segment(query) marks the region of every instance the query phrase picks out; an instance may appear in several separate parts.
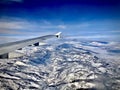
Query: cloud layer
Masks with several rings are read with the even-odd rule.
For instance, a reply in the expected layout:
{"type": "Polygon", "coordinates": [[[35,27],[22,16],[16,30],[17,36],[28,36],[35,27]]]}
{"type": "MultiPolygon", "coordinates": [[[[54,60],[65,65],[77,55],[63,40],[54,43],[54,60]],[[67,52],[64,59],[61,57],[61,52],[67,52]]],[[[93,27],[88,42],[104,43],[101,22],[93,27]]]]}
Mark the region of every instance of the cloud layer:
{"type": "Polygon", "coordinates": [[[60,31],[66,36],[70,36],[70,38],[86,38],[84,39],[91,38],[114,38],[115,36],[115,34],[117,38],[119,34],[117,33],[120,33],[118,29],[119,25],[119,21],[111,21],[107,20],[101,21],[89,21],[73,23],[69,24],[64,22],[65,21],[52,21],[44,19],[37,21],[30,21],[27,19],[20,18],[8,17],[4,17],[0,18],[0,36],[7,38],[14,36],[14,37],[19,39],[20,38],[24,39],[26,38],[30,38],[44,35],[49,34],[53,34],[60,31]]]}

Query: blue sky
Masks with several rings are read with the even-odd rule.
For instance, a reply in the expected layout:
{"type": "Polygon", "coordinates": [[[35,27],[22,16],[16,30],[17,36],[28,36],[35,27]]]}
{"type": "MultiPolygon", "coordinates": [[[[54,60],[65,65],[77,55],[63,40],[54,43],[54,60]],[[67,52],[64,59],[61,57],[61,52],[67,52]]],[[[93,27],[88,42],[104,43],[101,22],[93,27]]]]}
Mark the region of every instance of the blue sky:
{"type": "Polygon", "coordinates": [[[44,35],[49,34],[55,33],[60,31],[64,33],[64,35],[65,35],[72,38],[104,38],[115,39],[119,39],[120,33],[120,0],[0,0],[0,41],[3,42],[15,40],[19,39],[23,39],[35,37],[44,35]]]}

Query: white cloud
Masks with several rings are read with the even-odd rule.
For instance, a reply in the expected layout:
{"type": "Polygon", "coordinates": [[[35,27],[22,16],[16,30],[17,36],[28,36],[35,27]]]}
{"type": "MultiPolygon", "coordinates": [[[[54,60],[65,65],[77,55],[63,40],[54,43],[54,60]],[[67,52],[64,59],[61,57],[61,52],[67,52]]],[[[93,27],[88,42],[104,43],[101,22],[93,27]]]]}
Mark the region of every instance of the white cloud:
{"type": "Polygon", "coordinates": [[[66,29],[66,26],[64,25],[55,25],[49,22],[47,22],[41,25],[35,24],[39,27],[37,28],[44,29],[66,29]]]}
{"type": "Polygon", "coordinates": [[[13,35],[15,34],[25,36],[23,35],[32,36],[39,36],[48,34],[52,34],[57,32],[57,30],[64,29],[66,29],[66,26],[64,25],[59,25],[61,24],[57,25],[59,24],[54,24],[46,20],[36,21],[38,22],[32,21],[33,22],[29,21],[28,21],[24,19],[9,17],[2,17],[0,20],[0,34],[7,34],[9,37],[9,35],[13,35]],[[37,34],[39,33],[40,35],[37,34]]]}
{"type": "Polygon", "coordinates": [[[21,23],[22,22],[17,22],[13,21],[15,22],[0,22],[0,28],[5,29],[21,29],[22,28],[21,23]]]}
{"type": "Polygon", "coordinates": [[[42,20],[43,23],[47,25],[50,25],[52,23],[46,20],[42,20]]]}
{"type": "Polygon", "coordinates": [[[37,26],[38,26],[38,24],[33,22],[30,22],[26,20],[18,18],[8,17],[2,17],[0,20],[0,29],[5,29],[7,30],[11,29],[15,30],[24,29],[31,29],[33,26],[33,28],[37,26]]]}
{"type": "Polygon", "coordinates": [[[91,25],[90,23],[83,23],[77,26],[81,27],[87,27],[91,25]]]}
{"type": "Polygon", "coordinates": [[[120,30],[116,30],[112,31],[108,31],[110,32],[115,33],[120,33],[120,30]]]}
{"type": "Polygon", "coordinates": [[[3,19],[1,19],[0,22],[0,34],[22,34],[22,33],[23,30],[27,30],[28,31],[29,29],[33,29],[35,27],[34,24],[27,22],[29,21],[21,20],[15,20],[7,19],[9,20],[3,19]]]}
{"type": "Polygon", "coordinates": [[[0,29],[0,34],[20,34],[20,32],[15,30],[12,30],[0,29]]]}
{"type": "Polygon", "coordinates": [[[4,43],[11,42],[19,40],[18,38],[12,37],[0,36],[0,44],[4,43]]]}
{"type": "Polygon", "coordinates": [[[66,26],[64,25],[58,25],[58,28],[62,29],[66,29],[66,26]]]}
{"type": "Polygon", "coordinates": [[[1,18],[0,19],[0,28],[3,29],[30,29],[28,30],[35,29],[53,29],[51,28],[55,29],[59,29],[57,28],[62,29],[66,29],[66,26],[64,25],[57,25],[59,24],[56,25],[51,23],[50,21],[44,20],[39,21],[35,22],[32,21],[32,22],[22,19],[18,18],[8,17],[3,17],[1,18]]]}
{"type": "Polygon", "coordinates": [[[67,38],[82,38],[87,39],[90,38],[88,39],[93,38],[107,38],[111,36],[103,35],[93,35],[89,36],[85,35],[87,36],[70,36],[67,38]]]}

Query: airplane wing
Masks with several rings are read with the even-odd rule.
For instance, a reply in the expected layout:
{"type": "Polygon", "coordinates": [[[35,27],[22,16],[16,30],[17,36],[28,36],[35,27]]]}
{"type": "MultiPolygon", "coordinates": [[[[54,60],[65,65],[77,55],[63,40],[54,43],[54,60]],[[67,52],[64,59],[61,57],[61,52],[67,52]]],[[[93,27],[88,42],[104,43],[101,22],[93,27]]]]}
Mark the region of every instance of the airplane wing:
{"type": "Polygon", "coordinates": [[[13,51],[24,47],[30,45],[40,42],[43,42],[41,41],[45,40],[56,37],[59,38],[61,33],[61,32],[56,33],[58,34],[52,35],[48,35],[35,38],[24,40],[13,42],[2,44],[0,46],[0,55],[6,54],[13,51]]]}

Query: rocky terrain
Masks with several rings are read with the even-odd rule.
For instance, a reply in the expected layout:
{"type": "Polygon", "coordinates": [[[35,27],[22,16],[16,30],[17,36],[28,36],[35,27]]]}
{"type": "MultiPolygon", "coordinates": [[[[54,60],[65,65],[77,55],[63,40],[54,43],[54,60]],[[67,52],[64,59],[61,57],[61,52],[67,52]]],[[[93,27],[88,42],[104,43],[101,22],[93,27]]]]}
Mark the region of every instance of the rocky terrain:
{"type": "Polygon", "coordinates": [[[30,46],[32,47],[25,47],[22,51],[18,51],[16,52],[21,52],[25,54],[23,57],[14,59],[1,59],[0,62],[0,90],[120,90],[120,43],[118,42],[110,42],[90,41],[69,40],[58,40],[60,41],[50,43],[42,46],[36,47],[30,46]]]}

